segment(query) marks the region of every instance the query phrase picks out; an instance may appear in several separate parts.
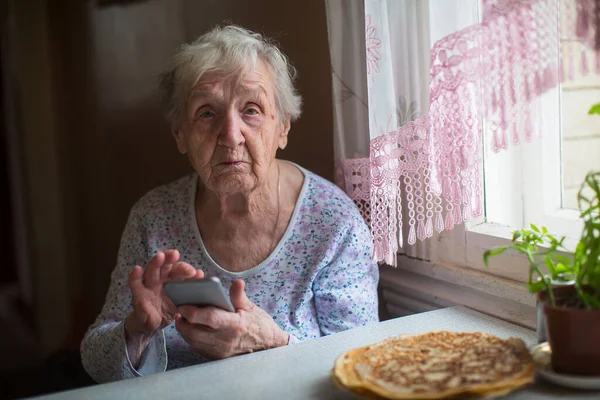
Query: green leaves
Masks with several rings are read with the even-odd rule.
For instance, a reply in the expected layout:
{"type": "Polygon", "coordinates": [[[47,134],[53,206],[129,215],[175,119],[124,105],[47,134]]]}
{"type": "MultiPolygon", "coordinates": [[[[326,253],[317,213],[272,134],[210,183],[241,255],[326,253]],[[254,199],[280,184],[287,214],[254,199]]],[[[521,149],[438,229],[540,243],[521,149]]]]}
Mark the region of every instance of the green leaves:
{"type": "MultiPolygon", "coordinates": [[[[587,174],[578,194],[578,202],[581,212],[580,216],[584,223],[584,227],[574,255],[575,265],[575,278],[579,296],[580,299],[586,308],[600,308],[600,172],[591,172],[587,174]],[[585,291],[581,287],[586,287],[591,290],[585,291]]],[[[590,115],[595,108],[595,114],[600,114],[600,104],[596,104],[590,111],[590,115]]]]}
{"type": "Polygon", "coordinates": [[[600,115],[600,103],[593,105],[590,109],[588,113],[590,115],[591,115],[595,114],[600,115]]]}
{"type": "Polygon", "coordinates": [[[574,276],[572,260],[558,252],[567,250],[563,247],[564,237],[558,239],[549,233],[547,228],[543,226],[541,228],[531,223],[530,229],[523,229],[513,232],[511,245],[494,247],[484,252],[483,259],[485,265],[489,267],[489,258],[499,255],[509,249],[520,253],[526,256],[529,263],[529,277],[527,286],[530,292],[534,293],[538,293],[544,290],[548,292],[549,299],[554,305],[554,297],[551,291],[553,281],[563,281],[563,276],[574,276]],[[542,269],[542,265],[548,269],[548,275],[542,269]]]}
{"type": "Polygon", "coordinates": [[[515,231],[513,232],[512,241],[515,242],[516,242],[522,235],[521,231],[515,231]]]}
{"type": "MultiPolygon", "coordinates": [[[[567,257],[563,255],[558,253],[555,253],[551,255],[554,260],[557,260],[561,262],[557,265],[560,266],[562,265],[563,268],[568,268],[563,264],[570,265],[573,263],[572,259],[567,257]]],[[[559,273],[562,272],[567,272],[564,270],[562,271],[558,271],[559,273]]]]}
{"type": "MultiPolygon", "coordinates": [[[[600,309],[600,172],[589,172],[586,177],[578,194],[578,201],[580,209],[580,216],[584,223],[584,227],[578,244],[572,257],[560,253],[569,253],[564,244],[566,237],[558,238],[550,234],[545,226],[539,227],[531,223],[530,229],[521,229],[513,232],[511,245],[493,247],[484,252],[483,257],[484,264],[488,267],[490,258],[501,254],[508,250],[513,250],[526,256],[529,263],[529,277],[527,286],[530,292],[537,293],[547,291],[550,302],[556,306],[552,288],[553,284],[575,284],[578,295],[579,304],[586,308],[593,308],[600,309]],[[542,268],[547,268],[547,274],[542,268]]],[[[590,114],[595,113],[600,115],[600,103],[590,109],[590,114]]]]}
{"type": "Polygon", "coordinates": [[[486,250],[483,255],[483,260],[486,267],[490,267],[489,266],[488,262],[490,257],[496,256],[503,253],[503,252],[509,248],[509,246],[499,246],[501,247],[496,247],[486,250]]]}
{"type": "Polygon", "coordinates": [[[528,283],[528,290],[532,293],[538,293],[542,291],[543,290],[547,289],[547,284],[544,280],[540,280],[534,283],[528,283]]]}
{"type": "Polygon", "coordinates": [[[550,256],[546,256],[545,258],[544,256],[544,261],[548,269],[548,270],[553,277],[556,275],[556,267],[554,262],[550,256]]]}

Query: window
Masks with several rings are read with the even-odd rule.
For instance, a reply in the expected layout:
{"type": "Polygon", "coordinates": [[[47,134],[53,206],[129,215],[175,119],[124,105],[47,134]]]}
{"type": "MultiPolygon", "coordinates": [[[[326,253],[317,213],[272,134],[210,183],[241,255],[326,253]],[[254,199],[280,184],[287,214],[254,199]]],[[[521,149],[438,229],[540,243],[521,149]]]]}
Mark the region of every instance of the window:
{"type": "MultiPolygon", "coordinates": [[[[588,170],[600,170],[600,118],[586,114],[593,103],[600,102],[600,76],[592,74],[584,77],[579,62],[583,49],[569,38],[564,38],[560,44],[560,52],[574,52],[574,78],[542,95],[538,105],[533,111],[541,114],[543,122],[541,128],[542,138],[534,137],[530,143],[524,142],[498,153],[491,152],[491,138],[485,135],[484,152],[485,210],[484,217],[457,228],[452,232],[444,232],[433,253],[432,261],[447,265],[464,266],[502,277],[523,282],[527,280],[527,260],[517,254],[507,253],[492,260],[489,269],[483,265],[482,254],[488,248],[509,243],[513,231],[534,224],[547,227],[555,235],[568,237],[566,242],[568,249],[574,249],[583,226],[577,207],[577,192],[588,170]]],[[[588,60],[592,60],[592,54],[587,54],[588,60]]]]}
{"type": "Polygon", "coordinates": [[[562,88],[554,88],[541,97],[537,111],[542,114],[541,138],[535,138],[529,143],[523,143],[508,150],[496,153],[486,150],[484,157],[485,207],[486,222],[508,227],[512,230],[527,227],[531,224],[544,225],[554,234],[576,240],[582,228],[577,209],[563,206],[563,182],[579,179],[571,176],[571,172],[563,172],[564,157],[582,157],[571,152],[567,153],[564,145],[561,106],[562,88]]]}
{"type": "MultiPolygon", "coordinates": [[[[561,159],[562,171],[562,207],[568,209],[578,209],[577,194],[587,171],[600,169],[600,118],[596,115],[589,115],[588,111],[593,104],[600,102],[600,75],[592,74],[583,77],[579,64],[580,58],[576,56],[575,79],[564,84],[561,88],[562,143],[562,155],[561,159]]],[[[566,52],[570,43],[563,39],[562,51],[566,52]]]]}
{"type": "MultiPolygon", "coordinates": [[[[424,303],[440,300],[460,304],[532,327],[536,324],[535,297],[529,293],[524,283],[528,281],[529,262],[526,257],[515,252],[506,252],[491,259],[489,267],[483,265],[482,253],[491,247],[509,244],[513,231],[534,224],[547,227],[554,234],[567,237],[566,247],[573,249],[581,233],[582,225],[576,205],[576,194],[585,174],[591,169],[600,169],[600,118],[586,115],[592,103],[600,102],[600,77],[581,77],[580,66],[577,62],[573,67],[576,79],[546,92],[530,111],[540,115],[542,137],[497,153],[491,151],[491,138],[485,131],[483,164],[484,178],[484,216],[435,235],[431,240],[406,248],[397,270],[382,268],[382,281],[385,286],[384,295],[395,290],[387,299],[409,309],[415,300],[424,299],[424,303]]],[[[461,9],[463,17],[471,23],[481,18],[481,1],[463,3],[458,1],[452,7],[461,9]]],[[[575,61],[581,60],[581,50],[578,43],[565,38],[556,42],[556,66],[559,62],[559,51],[573,52],[575,61]]],[[[432,18],[431,39],[433,43],[448,32],[440,32],[441,25],[432,18]]],[[[430,0],[430,9],[438,10],[440,5],[430,0]]],[[[590,53],[587,60],[595,60],[590,53]]]]}
{"type": "MultiPolygon", "coordinates": [[[[566,236],[573,242],[577,240],[582,228],[577,205],[577,193],[586,174],[591,170],[600,169],[600,121],[587,114],[593,103],[600,100],[600,77],[592,75],[584,77],[578,71],[574,79],[545,93],[541,98],[537,112],[541,113],[543,121],[541,129],[542,137],[500,153],[491,153],[487,147],[484,159],[486,222],[515,229],[528,226],[532,223],[547,226],[552,233],[561,236],[566,236]]],[[[580,70],[577,61],[574,66],[576,71],[580,70]]]]}

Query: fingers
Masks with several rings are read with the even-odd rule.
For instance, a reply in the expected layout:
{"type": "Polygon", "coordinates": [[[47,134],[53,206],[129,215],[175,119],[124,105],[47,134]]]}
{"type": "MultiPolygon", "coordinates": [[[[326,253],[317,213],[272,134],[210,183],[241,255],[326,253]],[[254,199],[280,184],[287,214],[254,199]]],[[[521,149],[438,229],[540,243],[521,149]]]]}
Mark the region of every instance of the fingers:
{"type": "MultiPolygon", "coordinates": [[[[174,249],[170,249],[163,252],[158,252],[149,262],[144,273],[143,280],[144,284],[148,287],[154,287],[167,280],[171,271],[173,264],[177,263],[180,257],[179,251],[174,249]]],[[[193,277],[192,271],[190,271],[187,276],[182,276],[185,278],[193,277]]]]}
{"type": "Polygon", "coordinates": [[[161,319],[160,311],[156,309],[152,302],[152,294],[148,290],[143,281],[144,272],[141,266],[135,266],[129,275],[129,279],[128,283],[131,290],[134,320],[129,322],[135,322],[133,327],[130,326],[135,333],[144,334],[152,333],[160,327],[161,319]]]}
{"type": "Polygon", "coordinates": [[[237,310],[242,310],[249,311],[253,309],[254,305],[247,297],[245,293],[245,282],[240,279],[236,279],[232,284],[230,291],[230,296],[233,307],[237,310]]]}
{"type": "Polygon", "coordinates": [[[177,330],[186,341],[191,342],[195,342],[197,345],[199,341],[210,341],[209,338],[213,337],[214,333],[213,331],[209,331],[210,328],[205,328],[199,325],[190,322],[181,316],[181,314],[177,314],[175,318],[175,326],[177,330]]]}
{"type": "Polygon", "coordinates": [[[184,318],[181,314],[177,313],[174,318],[175,322],[175,326],[177,330],[184,338],[188,338],[191,337],[194,329],[194,326],[184,318]]]}
{"type": "Polygon", "coordinates": [[[167,281],[173,266],[173,264],[165,264],[167,265],[163,265],[160,270],[160,281],[163,282],[167,281]]]}
{"type": "Polygon", "coordinates": [[[139,266],[135,266],[129,274],[128,284],[132,294],[134,298],[145,288],[142,281],[143,273],[143,269],[139,266]]]}
{"type": "Polygon", "coordinates": [[[164,263],[165,259],[165,253],[159,251],[150,261],[147,266],[145,271],[143,279],[144,283],[147,287],[152,287],[157,285],[160,281],[160,270],[164,263]]]}
{"type": "Polygon", "coordinates": [[[180,255],[179,251],[175,249],[169,249],[164,252],[165,256],[165,259],[164,264],[173,264],[179,261],[180,255]]]}
{"type": "Polygon", "coordinates": [[[202,325],[212,329],[217,330],[230,327],[232,325],[238,323],[239,319],[238,315],[215,307],[209,307],[181,306],[178,310],[179,312],[186,321],[192,324],[202,325]]]}
{"type": "Polygon", "coordinates": [[[178,280],[195,278],[199,275],[197,271],[201,272],[202,278],[204,275],[201,270],[197,270],[194,267],[187,263],[181,262],[176,262],[172,267],[168,275],[168,280],[178,280]]]}

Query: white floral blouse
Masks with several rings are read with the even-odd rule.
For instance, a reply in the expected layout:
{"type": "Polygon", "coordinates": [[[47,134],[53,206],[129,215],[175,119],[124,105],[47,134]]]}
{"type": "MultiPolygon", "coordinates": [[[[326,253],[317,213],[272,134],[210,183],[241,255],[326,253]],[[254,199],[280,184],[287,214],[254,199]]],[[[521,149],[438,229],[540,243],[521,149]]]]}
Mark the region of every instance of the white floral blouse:
{"type": "Polygon", "coordinates": [[[131,364],[125,347],[123,320],[132,311],[131,296],[127,281],[130,270],[136,265],[144,266],[157,252],[172,248],[179,250],[182,260],[204,271],[206,275],[218,276],[228,290],[234,279],[245,279],[247,297],[268,313],[281,328],[290,334],[290,344],[358,327],[378,320],[377,284],[379,275],[377,265],[371,259],[372,239],[369,230],[353,202],[333,184],[299,166],[305,178],[297,203],[288,227],[274,251],[260,264],[240,273],[229,272],[220,267],[206,251],[196,222],[194,201],[198,179],[197,174],[191,174],[171,184],[156,188],[141,198],[132,209],[122,237],[116,265],[103,309],[84,337],[81,346],[82,362],[87,372],[98,382],[114,381],[196,364],[207,361],[183,340],[173,324],[156,333],[143,355],[137,370],[131,364]]]}

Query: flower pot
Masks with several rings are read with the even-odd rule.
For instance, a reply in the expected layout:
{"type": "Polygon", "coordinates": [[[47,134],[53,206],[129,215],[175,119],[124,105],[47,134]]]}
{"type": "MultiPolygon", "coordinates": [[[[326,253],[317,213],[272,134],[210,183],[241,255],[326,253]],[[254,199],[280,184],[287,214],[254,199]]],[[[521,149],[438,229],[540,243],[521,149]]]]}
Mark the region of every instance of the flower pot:
{"type": "MultiPolygon", "coordinates": [[[[541,296],[538,296],[536,307],[537,309],[536,333],[537,339],[538,344],[548,341],[546,318],[544,309],[545,301],[541,299],[541,296]]],[[[552,283],[553,288],[563,287],[567,286],[572,287],[573,283],[569,282],[557,281],[552,283]]]]}
{"type": "Polygon", "coordinates": [[[545,292],[540,293],[539,300],[543,302],[549,340],[552,351],[552,365],[554,370],[559,373],[574,375],[600,376],[600,346],[597,342],[600,338],[600,309],[590,310],[560,306],[566,301],[577,296],[575,288],[571,286],[553,288],[557,306],[552,307],[545,292]]]}

